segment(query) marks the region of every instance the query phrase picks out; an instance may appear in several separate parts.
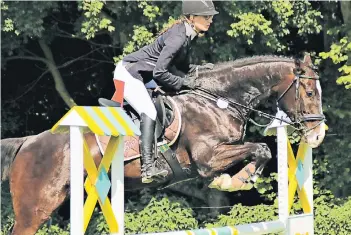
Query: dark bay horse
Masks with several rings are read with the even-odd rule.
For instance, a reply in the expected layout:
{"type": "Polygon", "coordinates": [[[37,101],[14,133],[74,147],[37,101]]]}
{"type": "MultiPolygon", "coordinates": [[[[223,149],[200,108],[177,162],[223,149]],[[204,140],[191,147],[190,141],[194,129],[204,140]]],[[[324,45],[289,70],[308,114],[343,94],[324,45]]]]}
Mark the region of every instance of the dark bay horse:
{"type": "MultiPolygon", "coordinates": [[[[252,143],[243,141],[247,121],[252,110],[269,97],[276,94],[278,106],[287,113],[296,129],[302,134],[302,138],[312,147],[318,147],[324,139],[324,117],[321,104],[321,90],[317,74],[314,69],[310,56],[305,56],[301,62],[290,58],[271,56],[260,56],[238,60],[216,65],[213,71],[200,72],[196,81],[200,88],[190,92],[178,94],[173,97],[181,110],[182,118],[182,124],[181,133],[176,144],[172,145],[177,157],[183,168],[196,169],[196,174],[209,179],[247,158],[252,161],[247,167],[232,178],[231,187],[243,188],[248,182],[261,174],[264,166],[271,158],[270,150],[265,143],[252,143]],[[240,181],[243,176],[246,180],[240,181]]],[[[2,180],[9,178],[15,216],[15,223],[12,234],[24,235],[30,235],[35,233],[41,224],[47,220],[55,209],[59,207],[67,197],[69,191],[70,159],[69,134],[54,134],[46,131],[37,135],[18,138],[5,139],[1,140],[2,180]]],[[[126,190],[132,190],[137,188],[157,186],[152,184],[142,184],[140,178],[140,162],[138,158],[125,164],[125,184],[126,190]]],[[[90,147],[96,163],[100,162],[101,155],[94,136],[86,133],[85,137],[90,147]]]]}

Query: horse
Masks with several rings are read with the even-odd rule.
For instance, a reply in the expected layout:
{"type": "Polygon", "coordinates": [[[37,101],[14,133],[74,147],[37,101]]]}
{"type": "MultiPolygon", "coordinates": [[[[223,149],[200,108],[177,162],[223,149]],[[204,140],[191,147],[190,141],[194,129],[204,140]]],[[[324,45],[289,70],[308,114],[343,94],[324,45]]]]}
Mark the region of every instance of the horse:
{"type": "MultiPolygon", "coordinates": [[[[291,124],[301,135],[303,140],[313,148],[317,147],[322,143],[325,134],[324,123],[325,118],[322,111],[321,90],[318,74],[309,55],[305,55],[302,60],[280,56],[265,55],[245,58],[216,64],[213,70],[197,72],[196,89],[174,94],[172,98],[178,106],[182,117],[180,134],[176,142],[171,147],[183,169],[188,169],[198,176],[211,180],[246,158],[250,161],[245,168],[232,177],[230,183],[232,188],[243,189],[252,181],[261,175],[265,165],[272,158],[270,150],[265,143],[244,142],[246,126],[251,112],[260,112],[254,108],[271,98],[277,97],[276,101],[277,107],[285,112],[291,120],[291,124]]],[[[48,220],[53,211],[57,209],[67,198],[70,186],[70,157],[69,134],[53,134],[49,131],[45,131],[37,135],[1,140],[2,181],[9,179],[15,219],[12,234],[20,235],[24,234],[28,235],[35,234],[41,224],[48,220]]],[[[140,159],[136,158],[125,163],[125,190],[131,190],[143,188],[160,186],[160,182],[154,182],[150,184],[142,184],[140,176],[140,159]]],[[[87,133],[85,137],[95,162],[98,165],[102,156],[94,135],[87,133]]],[[[172,171],[169,166],[165,166],[170,173],[167,177],[171,177],[172,171]]]]}

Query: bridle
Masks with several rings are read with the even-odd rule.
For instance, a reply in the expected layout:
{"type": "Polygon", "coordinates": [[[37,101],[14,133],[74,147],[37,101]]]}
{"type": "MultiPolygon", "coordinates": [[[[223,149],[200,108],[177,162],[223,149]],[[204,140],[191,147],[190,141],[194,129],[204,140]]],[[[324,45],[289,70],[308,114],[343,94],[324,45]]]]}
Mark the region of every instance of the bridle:
{"type": "MultiPolygon", "coordinates": [[[[308,76],[297,73],[296,72],[295,77],[288,87],[285,90],[278,98],[276,101],[277,108],[279,111],[279,102],[293,86],[295,84],[295,115],[295,119],[293,123],[294,125],[299,124],[297,125],[303,126],[302,124],[303,122],[314,121],[319,121],[317,124],[312,127],[307,129],[305,128],[297,128],[300,130],[302,129],[305,133],[309,131],[314,129],[327,119],[325,117],[323,114],[305,114],[301,115],[297,114],[302,110],[299,110],[300,105],[300,93],[299,89],[300,85],[300,81],[303,79],[307,79],[312,80],[319,81],[319,77],[308,76]]],[[[315,69],[314,65],[313,67],[309,68],[313,70],[315,69]]]]}
{"type": "MultiPolygon", "coordinates": [[[[302,79],[320,80],[316,77],[308,76],[296,73],[293,80],[285,90],[278,98],[276,101],[277,108],[279,111],[279,102],[293,86],[295,83],[295,103],[296,105],[294,121],[290,122],[286,120],[250,107],[248,105],[244,105],[230,99],[213,93],[205,89],[201,88],[196,88],[189,91],[184,91],[187,93],[195,94],[207,99],[218,103],[221,102],[222,108],[235,109],[246,121],[249,117],[244,117],[238,107],[251,111],[256,112],[259,116],[267,118],[271,120],[269,124],[265,125],[257,125],[260,126],[268,126],[272,122],[276,119],[286,123],[290,125],[297,131],[302,131],[306,133],[314,129],[326,120],[324,114],[310,114],[298,115],[298,104],[300,104],[300,94],[299,90],[301,78],[302,79]],[[310,121],[319,121],[319,123],[310,128],[306,128],[306,126],[302,125],[303,122],[307,122],[310,121]]],[[[309,67],[313,70],[315,68],[309,67]]],[[[252,122],[256,125],[258,123],[252,122]]],[[[178,93],[183,93],[182,91],[178,93]]]]}

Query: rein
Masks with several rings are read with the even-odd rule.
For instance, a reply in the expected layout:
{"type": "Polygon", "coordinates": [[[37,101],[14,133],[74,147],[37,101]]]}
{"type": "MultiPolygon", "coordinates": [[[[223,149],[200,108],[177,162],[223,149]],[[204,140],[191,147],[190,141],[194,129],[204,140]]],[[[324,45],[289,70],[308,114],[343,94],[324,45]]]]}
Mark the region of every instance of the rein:
{"type": "MultiPolygon", "coordinates": [[[[260,117],[264,117],[271,120],[272,121],[275,119],[279,120],[288,124],[292,125],[296,123],[286,121],[286,120],[279,118],[275,116],[259,110],[252,108],[247,105],[244,105],[235,101],[233,101],[224,97],[212,93],[204,89],[200,88],[196,88],[195,90],[187,91],[185,92],[189,94],[194,94],[202,97],[215,102],[218,104],[219,102],[224,106],[219,108],[226,109],[226,108],[231,109],[235,109],[246,121],[249,117],[244,117],[238,107],[240,107],[257,113],[260,117]]],[[[252,122],[256,125],[264,127],[264,126],[268,126],[270,123],[266,125],[262,125],[257,123],[251,119],[248,120],[252,122]]]]}
{"type": "MultiPolygon", "coordinates": [[[[215,102],[216,102],[218,107],[222,109],[235,109],[244,119],[249,121],[258,126],[263,127],[268,126],[272,121],[276,119],[282,122],[284,122],[292,126],[296,130],[307,132],[315,128],[325,121],[325,116],[322,114],[304,114],[300,119],[296,112],[295,119],[299,121],[290,122],[267,113],[250,107],[229,99],[216,94],[214,94],[207,90],[202,88],[195,88],[194,90],[179,92],[180,93],[185,93],[194,94],[215,102]],[[259,124],[250,118],[244,116],[239,109],[239,107],[243,108],[250,111],[257,113],[260,117],[264,117],[271,120],[271,122],[263,125],[259,124]],[[298,128],[294,126],[298,124],[302,127],[301,122],[306,122],[308,121],[321,121],[314,126],[306,130],[305,128],[298,128]]],[[[302,75],[297,74],[294,79],[284,92],[280,95],[276,101],[278,111],[279,109],[278,103],[293,86],[296,82],[295,94],[296,92],[295,99],[297,102],[299,99],[299,91],[300,79],[307,79],[318,80],[318,77],[313,77],[302,75]]]]}

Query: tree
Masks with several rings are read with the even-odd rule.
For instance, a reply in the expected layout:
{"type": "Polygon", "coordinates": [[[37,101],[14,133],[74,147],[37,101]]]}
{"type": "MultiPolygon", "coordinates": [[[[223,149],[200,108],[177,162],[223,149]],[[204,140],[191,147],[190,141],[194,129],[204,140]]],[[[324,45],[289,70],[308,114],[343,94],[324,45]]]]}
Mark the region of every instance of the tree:
{"type": "MultiPolygon", "coordinates": [[[[115,63],[125,55],[142,47],[156,38],[158,32],[172,23],[181,13],[181,1],[90,1],[86,1],[49,2],[35,2],[11,1],[1,2],[2,30],[2,78],[3,95],[2,112],[2,135],[7,137],[14,135],[32,134],[50,128],[62,115],[68,107],[75,104],[84,105],[95,105],[97,96],[109,97],[113,94],[112,74],[115,63]],[[11,86],[15,78],[17,83],[11,86]]],[[[350,143],[350,134],[345,132],[351,128],[350,123],[351,113],[350,109],[351,99],[349,91],[351,71],[350,66],[350,2],[326,2],[286,1],[281,0],[265,2],[214,1],[220,14],[215,16],[212,26],[205,36],[198,39],[191,56],[194,63],[226,61],[254,55],[271,54],[287,56],[295,56],[304,51],[312,53],[315,62],[318,66],[323,90],[323,107],[329,128],[323,145],[314,151],[315,161],[314,165],[316,185],[333,190],[334,194],[340,197],[350,195],[351,191],[349,174],[351,162],[349,155],[350,143]]],[[[261,139],[262,130],[249,124],[248,137],[256,140],[261,139]]],[[[274,172],[274,163],[266,172],[274,172]]],[[[271,181],[266,180],[268,186],[272,185],[271,181]]]]}
{"type": "MultiPolygon", "coordinates": [[[[17,60],[25,60],[27,64],[34,66],[41,66],[39,63],[46,66],[36,78],[32,77],[28,78],[27,84],[21,89],[19,89],[14,93],[16,98],[11,97],[3,102],[2,106],[6,108],[7,113],[11,114],[11,109],[16,109],[17,103],[16,101],[21,99],[36,86],[41,80],[41,82],[50,74],[54,82],[55,88],[61,98],[69,108],[77,104],[67,90],[65,85],[64,78],[62,72],[72,75],[78,71],[72,71],[72,65],[79,63],[84,65],[81,67],[93,68],[96,64],[105,63],[113,64],[113,60],[104,54],[105,48],[114,46],[107,44],[98,44],[88,40],[95,32],[87,29],[95,27],[100,30],[105,29],[111,32],[114,28],[109,20],[105,18],[101,19],[95,17],[95,10],[102,7],[102,2],[96,2],[90,3],[90,1],[78,2],[24,2],[20,1],[12,2],[3,2],[2,0],[1,5],[3,22],[2,29],[2,38],[1,42],[2,50],[2,70],[6,71],[7,67],[19,64],[17,60]],[[56,47],[62,41],[67,39],[71,40],[67,44],[75,43],[79,40],[85,44],[89,52],[81,53],[70,53],[70,55],[58,53],[56,47]],[[56,61],[61,61],[58,65],[56,61]]],[[[47,98],[42,97],[38,103],[46,112],[41,113],[44,119],[48,119],[47,113],[57,107],[51,107],[47,98]]],[[[9,126],[14,126],[10,124],[13,119],[8,119],[9,126]]],[[[5,71],[3,78],[8,79],[14,78],[7,78],[5,71]]],[[[29,111],[28,115],[33,115],[29,111]]],[[[15,125],[20,126],[18,122],[15,125]]],[[[4,131],[10,130],[5,128],[4,131]]],[[[88,87],[84,89],[92,89],[88,87]]],[[[38,115],[36,111],[34,115],[38,115]]]]}

